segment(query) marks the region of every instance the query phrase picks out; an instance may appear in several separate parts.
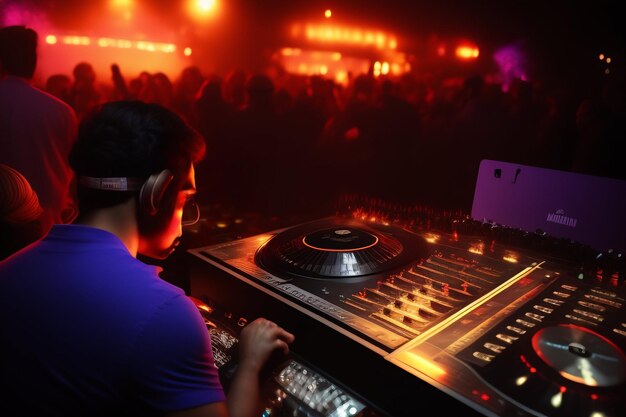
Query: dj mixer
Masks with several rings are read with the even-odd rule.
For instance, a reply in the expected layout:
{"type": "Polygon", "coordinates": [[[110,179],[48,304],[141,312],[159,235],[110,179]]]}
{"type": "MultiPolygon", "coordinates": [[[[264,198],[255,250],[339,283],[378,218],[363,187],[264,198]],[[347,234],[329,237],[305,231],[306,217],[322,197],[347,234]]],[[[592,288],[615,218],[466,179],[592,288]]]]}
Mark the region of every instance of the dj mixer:
{"type": "MultiPolygon", "coordinates": [[[[214,340],[236,341],[239,329],[259,315],[271,319],[296,335],[290,354],[272,359],[262,385],[266,415],[314,416],[417,416],[423,407],[466,415],[619,417],[626,408],[626,292],[622,254],[596,251],[585,245],[535,232],[531,233],[473,219],[461,213],[435,211],[423,206],[404,208],[352,201],[336,214],[245,237],[190,249],[192,295],[202,307],[214,340]]],[[[226,386],[237,361],[233,350],[216,343],[214,348],[226,386]]]]}

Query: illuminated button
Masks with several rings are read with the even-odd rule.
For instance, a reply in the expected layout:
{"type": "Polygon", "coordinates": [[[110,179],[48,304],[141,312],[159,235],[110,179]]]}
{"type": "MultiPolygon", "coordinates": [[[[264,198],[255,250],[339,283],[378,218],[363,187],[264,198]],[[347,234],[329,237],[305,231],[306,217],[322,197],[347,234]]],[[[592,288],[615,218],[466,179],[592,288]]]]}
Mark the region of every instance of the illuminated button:
{"type": "Polygon", "coordinates": [[[539,305],[535,305],[534,308],[537,310],[547,314],[551,314],[553,311],[553,309],[543,306],[539,305]]]}
{"type": "Polygon", "coordinates": [[[617,328],[614,328],[613,331],[614,332],[623,336],[626,336],[626,330],[621,329],[617,328]]]}
{"type": "Polygon", "coordinates": [[[506,328],[511,331],[512,331],[521,335],[526,333],[526,330],[524,330],[520,328],[513,326],[508,325],[506,328]]]}
{"type": "Polygon", "coordinates": [[[534,313],[527,312],[526,314],[525,312],[525,316],[541,322],[545,317],[545,316],[534,313]]]}
{"type": "Polygon", "coordinates": [[[284,386],[290,382],[293,378],[295,374],[295,371],[293,367],[293,362],[291,362],[288,366],[284,368],[276,378],[280,385],[284,386]]]}
{"type": "Polygon", "coordinates": [[[516,319],[516,321],[517,323],[529,328],[531,328],[535,326],[535,324],[522,319],[516,319]]]}
{"type": "Polygon", "coordinates": [[[604,320],[604,319],[601,315],[583,310],[577,309],[572,310],[576,313],[581,315],[585,317],[591,318],[595,320],[600,322],[604,320]]]}
{"type": "Polygon", "coordinates": [[[323,400],[323,408],[325,409],[329,409],[332,404],[334,399],[341,393],[334,385],[332,385],[327,389],[327,394],[323,400]]]}
{"type": "Polygon", "coordinates": [[[602,289],[596,288],[594,288],[590,291],[601,295],[602,295],[606,297],[620,299],[618,296],[615,292],[609,291],[602,289]]]}
{"type": "Polygon", "coordinates": [[[496,353],[501,353],[502,351],[506,349],[506,347],[505,346],[499,345],[492,343],[486,343],[485,342],[484,347],[496,353]]]}
{"type": "Polygon", "coordinates": [[[543,300],[544,302],[552,305],[559,306],[563,304],[564,302],[565,301],[549,298],[544,298],[543,300]]]}
{"type": "Polygon", "coordinates": [[[566,314],[565,317],[575,321],[584,323],[595,326],[598,324],[589,320],[586,320],[580,317],[568,314],[566,314]]]}
{"type": "Polygon", "coordinates": [[[304,373],[297,373],[294,379],[295,384],[296,383],[298,384],[296,385],[302,386],[306,383],[307,377],[304,373]]]}
{"type": "Polygon", "coordinates": [[[557,291],[553,291],[553,294],[557,296],[562,298],[566,298],[570,297],[570,294],[565,293],[557,291]]]}
{"type": "Polygon", "coordinates": [[[583,301],[578,301],[578,304],[582,306],[593,310],[602,312],[606,311],[606,308],[604,306],[597,304],[589,302],[583,301]]]}
{"type": "Polygon", "coordinates": [[[333,401],[334,406],[337,408],[341,407],[344,403],[348,401],[348,397],[346,395],[342,395],[340,396],[335,398],[333,401]]]}
{"type": "Polygon", "coordinates": [[[486,362],[491,362],[495,357],[496,356],[492,355],[477,351],[473,353],[473,356],[477,358],[486,362]]]}
{"type": "Polygon", "coordinates": [[[620,308],[622,307],[622,303],[594,295],[590,294],[585,294],[584,297],[591,300],[595,301],[599,303],[611,306],[611,307],[620,308]]]}
{"type": "Polygon", "coordinates": [[[315,394],[313,398],[313,402],[315,405],[313,406],[317,411],[322,412],[326,409],[325,406],[327,403],[326,398],[329,394],[330,390],[333,387],[329,386],[324,389],[322,389],[315,393],[315,394]]]}
{"type": "Polygon", "coordinates": [[[310,396],[312,391],[313,390],[314,390],[315,385],[314,380],[314,376],[310,376],[304,380],[301,386],[300,393],[299,395],[300,399],[305,399],[305,397],[310,396]]]}
{"type": "Polygon", "coordinates": [[[569,285],[564,284],[560,286],[562,287],[561,288],[571,291],[576,291],[577,289],[577,287],[569,285]]]}
{"type": "Polygon", "coordinates": [[[518,337],[513,336],[506,334],[500,333],[496,335],[497,338],[507,343],[511,344],[515,341],[518,340],[518,337]]]}
{"type": "Polygon", "coordinates": [[[302,400],[306,403],[312,403],[313,401],[313,394],[314,394],[313,390],[310,389],[311,386],[309,385],[304,393],[303,397],[302,395],[302,400]]]}

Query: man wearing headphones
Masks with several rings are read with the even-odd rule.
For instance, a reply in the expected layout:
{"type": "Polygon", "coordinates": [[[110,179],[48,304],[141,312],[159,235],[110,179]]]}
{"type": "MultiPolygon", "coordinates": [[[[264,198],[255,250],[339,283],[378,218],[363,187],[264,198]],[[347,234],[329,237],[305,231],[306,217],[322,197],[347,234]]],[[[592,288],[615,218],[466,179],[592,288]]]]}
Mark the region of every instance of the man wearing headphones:
{"type": "Polygon", "coordinates": [[[122,101],[103,104],[81,123],[78,140],[69,158],[78,179],[79,218],[71,225],[55,225],[42,240],[0,263],[0,388],[3,399],[0,403],[0,416],[250,416],[258,414],[259,372],[275,350],[287,351],[295,336],[269,321],[259,317],[241,331],[239,364],[226,399],[213,359],[210,339],[203,320],[193,301],[181,289],[159,279],[156,268],[136,259],[137,253],[162,260],[175,249],[181,236],[189,200],[196,191],[194,165],[205,155],[204,139],[177,115],[161,106],[134,101],[122,101]]]}

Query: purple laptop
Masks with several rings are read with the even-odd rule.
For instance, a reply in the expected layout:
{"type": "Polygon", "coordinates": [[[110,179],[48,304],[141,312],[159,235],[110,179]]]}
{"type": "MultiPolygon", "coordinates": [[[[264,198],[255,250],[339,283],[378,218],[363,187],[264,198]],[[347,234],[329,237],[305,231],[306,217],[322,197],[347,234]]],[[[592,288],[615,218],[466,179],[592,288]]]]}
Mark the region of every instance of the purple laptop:
{"type": "Polygon", "coordinates": [[[622,253],[626,253],[626,181],[492,160],[483,160],[480,164],[473,201],[471,216],[474,220],[495,222],[501,225],[520,229],[531,232],[541,230],[554,237],[571,239],[600,251],[614,250],[622,253]]]}

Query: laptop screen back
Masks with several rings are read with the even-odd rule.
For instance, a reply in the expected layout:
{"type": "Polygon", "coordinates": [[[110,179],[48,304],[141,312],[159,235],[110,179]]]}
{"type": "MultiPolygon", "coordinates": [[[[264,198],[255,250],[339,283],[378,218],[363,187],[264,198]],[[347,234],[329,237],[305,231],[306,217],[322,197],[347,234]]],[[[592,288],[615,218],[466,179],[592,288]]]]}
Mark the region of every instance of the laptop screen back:
{"type": "Polygon", "coordinates": [[[480,165],[476,183],[471,215],[474,220],[494,222],[501,225],[520,229],[530,232],[542,231],[557,238],[566,238],[589,246],[599,251],[613,250],[622,253],[626,252],[626,181],[621,180],[491,160],[482,160],[480,165]]]}

